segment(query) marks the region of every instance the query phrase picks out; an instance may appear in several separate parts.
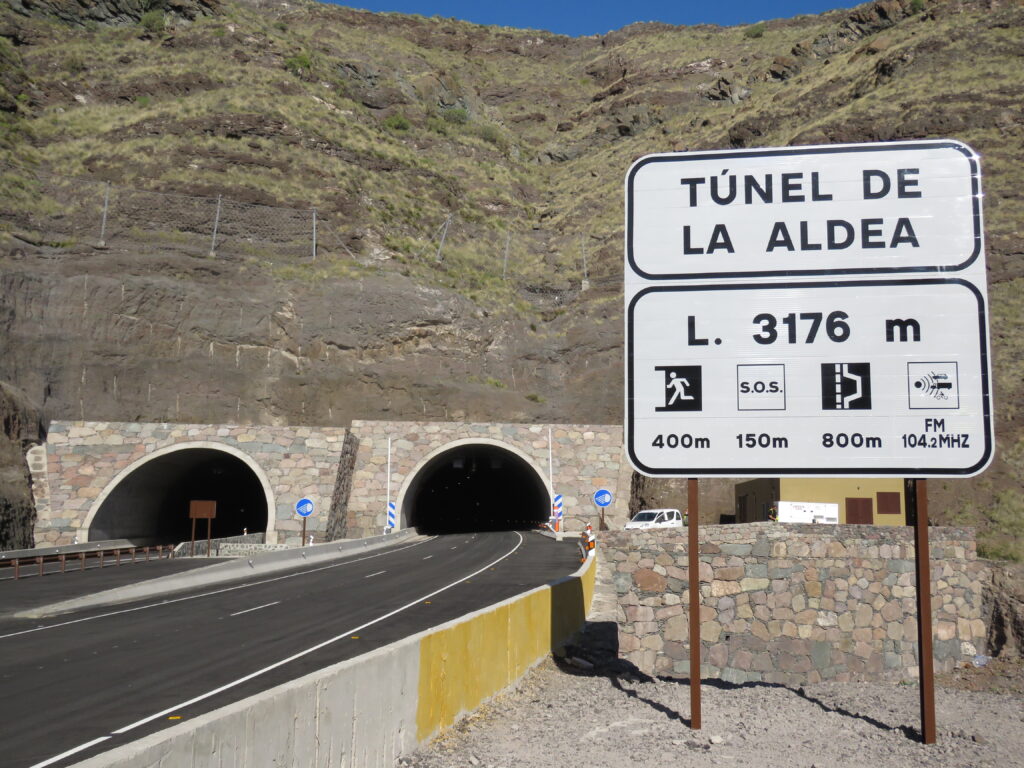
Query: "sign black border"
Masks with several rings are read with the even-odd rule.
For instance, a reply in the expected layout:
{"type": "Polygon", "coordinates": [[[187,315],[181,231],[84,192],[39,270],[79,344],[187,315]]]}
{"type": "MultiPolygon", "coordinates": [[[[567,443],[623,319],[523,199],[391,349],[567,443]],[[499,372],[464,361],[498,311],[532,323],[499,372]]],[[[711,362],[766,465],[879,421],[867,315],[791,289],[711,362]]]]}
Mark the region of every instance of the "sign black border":
{"type": "Polygon", "coordinates": [[[711,151],[646,156],[637,161],[628,172],[626,184],[626,218],[625,241],[626,259],[635,276],[654,281],[713,279],[727,279],[778,276],[786,277],[807,276],[890,274],[944,273],[964,270],[976,261],[982,252],[982,237],[980,179],[980,169],[976,154],[968,145],[952,140],[938,140],[925,142],[888,143],[873,145],[839,145],[808,148],[797,147],[761,150],[711,151]],[[743,157],[783,157],[797,155],[832,154],[936,149],[951,148],[965,155],[970,163],[972,196],[973,250],[966,260],[956,264],[940,266],[854,268],[810,270],[763,270],[744,272],[720,272],[653,274],[641,270],[634,260],[633,245],[634,178],[638,171],[648,164],[666,162],[685,162],[713,158],[725,160],[743,157]]]}
{"type": "Polygon", "coordinates": [[[630,300],[626,314],[626,407],[625,436],[627,456],[634,469],[647,476],[694,477],[743,476],[779,477],[788,476],[874,477],[893,476],[925,478],[971,476],[979,473],[990,463],[993,454],[992,409],[989,376],[988,326],[985,296],[971,280],[950,277],[877,280],[844,280],[820,282],[803,281],[749,284],[735,283],[692,285],[655,285],[640,290],[630,300]],[[634,387],[633,364],[634,332],[633,313],[638,300],[649,293],[740,290],[771,290],[790,288],[870,287],[884,285],[934,285],[938,284],[959,284],[968,288],[977,298],[985,448],[981,459],[972,466],[960,469],[923,467],[869,468],[837,468],[803,469],[780,467],[732,467],[717,469],[688,470],[684,468],[650,468],[639,461],[634,452],[634,387]]]}

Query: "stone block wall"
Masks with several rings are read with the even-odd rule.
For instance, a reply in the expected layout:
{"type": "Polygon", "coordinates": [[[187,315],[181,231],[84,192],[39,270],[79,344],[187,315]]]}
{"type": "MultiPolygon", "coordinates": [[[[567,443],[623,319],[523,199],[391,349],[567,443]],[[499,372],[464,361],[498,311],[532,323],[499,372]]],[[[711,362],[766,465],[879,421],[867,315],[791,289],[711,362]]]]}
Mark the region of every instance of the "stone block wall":
{"type": "MultiPolygon", "coordinates": [[[[795,685],[824,681],[904,680],[918,676],[914,535],[912,528],[794,525],[767,522],[738,525],[709,525],[700,529],[701,647],[702,677],[719,678],[735,683],[755,681],[795,685]]],[[[615,531],[599,535],[599,558],[606,579],[614,585],[618,605],[619,655],[650,675],[689,675],[687,537],[682,533],[615,531]]],[[[977,560],[973,530],[958,528],[930,528],[930,536],[935,670],[945,672],[985,651],[986,626],[982,618],[982,590],[991,575],[985,562],[977,560]]]]}
{"type": "Polygon", "coordinates": [[[348,537],[376,535],[382,530],[388,497],[388,438],[391,437],[391,499],[401,507],[401,491],[425,460],[438,450],[461,441],[489,441],[518,452],[530,462],[555,493],[564,495],[563,506],[567,530],[580,530],[588,521],[598,528],[599,512],[592,500],[593,493],[602,488],[612,491],[614,501],[604,512],[609,528],[621,527],[628,520],[631,470],[623,451],[622,427],[617,425],[475,424],[470,423],[353,421],[351,429],[359,442],[346,521],[348,537]],[[553,484],[549,473],[549,429],[553,484]]]}
{"type": "Polygon", "coordinates": [[[271,506],[267,529],[267,543],[300,544],[302,523],[293,510],[296,502],[305,496],[313,500],[317,510],[307,521],[307,532],[324,539],[347,429],[330,427],[239,426],[151,423],[86,422],[51,422],[47,439],[45,465],[34,459],[32,473],[38,514],[35,536],[37,546],[70,544],[77,535],[79,541],[87,541],[89,518],[102,495],[110,490],[122,472],[155,452],[180,446],[220,449],[245,460],[270,490],[271,506]]]}

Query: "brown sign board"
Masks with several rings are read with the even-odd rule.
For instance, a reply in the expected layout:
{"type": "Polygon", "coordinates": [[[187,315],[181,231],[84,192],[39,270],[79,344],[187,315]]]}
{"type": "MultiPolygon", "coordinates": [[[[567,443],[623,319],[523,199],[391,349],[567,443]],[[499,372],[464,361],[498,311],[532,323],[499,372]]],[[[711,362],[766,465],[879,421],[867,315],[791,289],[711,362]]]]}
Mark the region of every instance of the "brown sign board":
{"type": "Polygon", "coordinates": [[[189,508],[189,515],[190,519],[212,519],[216,517],[216,501],[210,500],[191,500],[189,508]]]}

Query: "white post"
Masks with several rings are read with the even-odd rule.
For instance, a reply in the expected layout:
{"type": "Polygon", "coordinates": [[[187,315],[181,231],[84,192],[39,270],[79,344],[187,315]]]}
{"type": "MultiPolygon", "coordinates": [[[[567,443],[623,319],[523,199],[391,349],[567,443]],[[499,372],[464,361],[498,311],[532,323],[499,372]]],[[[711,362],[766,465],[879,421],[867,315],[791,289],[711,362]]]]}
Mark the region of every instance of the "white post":
{"type": "Polygon", "coordinates": [[[453,215],[449,214],[444,223],[440,241],[436,256],[436,261],[440,263],[442,260],[442,251],[446,238],[449,226],[453,215]]]}
{"type": "Polygon", "coordinates": [[[585,234],[581,232],[581,243],[580,241],[583,266],[583,278],[581,282],[581,291],[587,291],[589,288],[589,277],[588,272],[585,239],[585,234]]]}
{"type": "Polygon", "coordinates": [[[101,247],[105,247],[105,233],[108,213],[110,189],[110,182],[108,181],[105,185],[104,199],[101,223],[101,231],[98,245],[101,247]]]}
{"type": "Polygon", "coordinates": [[[554,494],[553,462],[552,453],[552,434],[550,426],[548,431],[549,477],[552,488],[552,494],[554,494]]]}
{"type": "Polygon", "coordinates": [[[316,208],[312,208],[312,260],[315,261],[317,253],[317,212],[316,208]]]}
{"type": "Polygon", "coordinates": [[[507,269],[509,250],[511,234],[511,231],[508,231],[504,250],[503,269],[503,273],[502,277],[504,281],[507,277],[507,269]]]}
{"type": "MultiPolygon", "coordinates": [[[[385,510],[385,530],[387,530],[388,524],[387,518],[389,506],[391,499],[391,455],[392,439],[389,435],[388,440],[387,463],[387,479],[386,483],[387,491],[387,496],[385,510]]],[[[396,510],[396,529],[397,527],[397,508],[396,510]]]]}
{"type": "Polygon", "coordinates": [[[588,280],[587,259],[585,237],[585,233],[581,233],[580,239],[580,243],[582,258],[584,280],[588,280]]]}
{"type": "Polygon", "coordinates": [[[216,242],[219,225],[219,221],[221,210],[221,195],[218,195],[213,231],[209,256],[214,258],[216,255],[216,242]]]}
{"type": "Polygon", "coordinates": [[[551,497],[549,505],[549,518],[553,513],[553,507],[555,492],[555,487],[553,473],[552,440],[551,428],[549,426],[548,431],[548,448],[549,470],[549,481],[551,485],[551,497]]]}

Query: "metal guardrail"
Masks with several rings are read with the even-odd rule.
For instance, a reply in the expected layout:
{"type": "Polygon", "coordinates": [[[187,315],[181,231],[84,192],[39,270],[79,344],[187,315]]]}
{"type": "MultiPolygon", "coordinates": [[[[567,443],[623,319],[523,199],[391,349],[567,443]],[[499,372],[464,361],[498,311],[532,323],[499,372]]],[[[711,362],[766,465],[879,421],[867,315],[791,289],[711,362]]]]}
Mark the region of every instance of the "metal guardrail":
{"type": "Polygon", "coordinates": [[[158,545],[154,546],[127,546],[65,552],[53,552],[46,554],[9,557],[0,554],[0,568],[7,566],[13,568],[15,580],[21,578],[22,567],[26,565],[37,565],[39,576],[45,575],[44,564],[48,562],[60,562],[60,574],[66,573],[68,561],[78,561],[80,567],[76,570],[85,571],[88,557],[98,558],[100,568],[105,567],[107,559],[112,556],[117,567],[121,565],[123,552],[130,555],[132,564],[136,562],[140,553],[145,556],[145,561],[149,561],[151,554],[156,553],[156,559],[172,559],[174,545],[158,545]]]}

